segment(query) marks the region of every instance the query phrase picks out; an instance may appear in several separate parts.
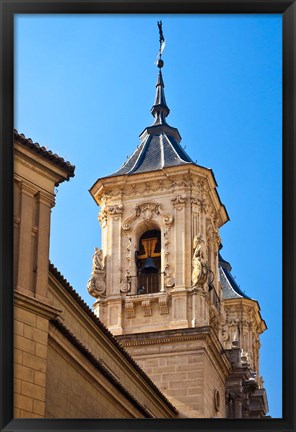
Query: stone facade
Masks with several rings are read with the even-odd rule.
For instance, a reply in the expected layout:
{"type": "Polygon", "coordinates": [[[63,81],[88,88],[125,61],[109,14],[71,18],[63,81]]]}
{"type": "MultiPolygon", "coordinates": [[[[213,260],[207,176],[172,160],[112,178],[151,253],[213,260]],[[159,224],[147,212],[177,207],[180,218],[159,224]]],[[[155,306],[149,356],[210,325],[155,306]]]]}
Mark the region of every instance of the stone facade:
{"type": "Polygon", "coordinates": [[[102,227],[102,247],[106,272],[105,290],[96,296],[95,312],[114,334],[167,329],[209,325],[210,315],[210,304],[217,306],[208,295],[207,289],[192,282],[192,274],[193,244],[194,238],[200,235],[204,251],[204,264],[207,271],[211,271],[216,298],[220,296],[218,279],[218,252],[220,241],[217,229],[228,220],[227,214],[217,195],[215,181],[210,170],[193,166],[184,166],[163,171],[136,175],[124,179],[124,187],[117,178],[109,178],[97,182],[90,191],[101,208],[99,217],[102,227]],[[161,246],[160,286],[158,294],[147,296],[137,296],[137,272],[135,254],[139,247],[140,237],[149,230],[159,230],[161,246]]]}
{"type": "Polygon", "coordinates": [[[180,412],[180,416],[198,418],[209,418],[213,417],[226,418],[225,407],[225,379],[229,376],[230,366],[228,359],[225,353],[221,355],[221,346],[216,336],[210,327],[200,327],[198,328],[183,329],[124,336],[119,336],[118,339],[157,385],[169,398],[180,412]]]}

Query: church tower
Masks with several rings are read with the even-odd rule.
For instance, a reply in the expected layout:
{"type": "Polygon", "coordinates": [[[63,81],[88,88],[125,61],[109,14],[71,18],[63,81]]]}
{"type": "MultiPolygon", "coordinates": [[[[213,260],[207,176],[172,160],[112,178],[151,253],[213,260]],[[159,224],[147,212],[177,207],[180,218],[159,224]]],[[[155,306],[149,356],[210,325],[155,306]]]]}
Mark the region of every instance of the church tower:
{"type": "Polygon", "coordinates": [[[224,312],[219,253],[221,245],[219,230],[229,219],[227,212],[218,195],[216,182],[212,170],[198,165],[186,153],[180,144],[181,138],[178,130],[167,123],[167,118],[170,112],[165,97],[162,70],[164,63],[161,57],[163,37],[161,23],[158,23],[160,32],[160,47],[155,100],[151,110],[154,120],[152,125],[144,129],[140,136],[140,144],[118,171],[97,180],[89,191],[100,208],[99,220],[102,230],[102,250],[96,249],[93,258],[93,269],[88,284],[88,292],[95,297],[94,310],[96,314],[164,393],[170,398],[184,417],[226,417],[226,387],[232,366],[227,350],[232,348],[232,338],[229,347],[222,343],[235,335],[226,328],[227,318],[224,312]]]}

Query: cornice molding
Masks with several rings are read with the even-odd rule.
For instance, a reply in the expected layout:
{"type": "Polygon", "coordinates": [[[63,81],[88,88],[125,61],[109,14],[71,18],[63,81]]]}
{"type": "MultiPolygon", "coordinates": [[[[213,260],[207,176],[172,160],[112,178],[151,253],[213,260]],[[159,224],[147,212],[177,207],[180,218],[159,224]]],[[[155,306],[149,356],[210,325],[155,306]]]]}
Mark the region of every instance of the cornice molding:
{"type": "Polygon", "coordinates": [[[15,290],[14,295],[14,305],[27,310],[45,318],[50,319],[48,320],[55,318],[63,312],[61,310],[48,303],[46,303],[33,297],[28,296],[15,290]]]}

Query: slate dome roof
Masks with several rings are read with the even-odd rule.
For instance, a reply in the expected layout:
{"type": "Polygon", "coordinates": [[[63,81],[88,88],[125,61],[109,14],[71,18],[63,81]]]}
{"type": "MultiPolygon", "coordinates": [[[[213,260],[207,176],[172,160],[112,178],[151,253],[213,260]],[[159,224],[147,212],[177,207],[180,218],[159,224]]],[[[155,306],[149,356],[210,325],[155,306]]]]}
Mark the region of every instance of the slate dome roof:
{"type": "Polygon", "coordinates": [[[220,280],[222,287],[222,298],[225,299],[243,298],[253,300],[245,294],[239,287],[231,273],[232,268],[229,262],[225,261],[219,253],[219,272],[220,280]]]}
{"type": "Polygon", "coordinates": [[[164,92],[164,85],[161,68],[164,65],[160,63],[158,76],[156,86],[156,92],[154,104],[150,110],[154,118],[154,122],[151,126],[146,128],[140,135],[140,144],[134,152],[116,172],[107,177],[140,173],[154,171],[173,166],[183,165],[188,163],[196,165],[180,145],[181,139],[178,129],[172,127],[165,121],[170,111],[167,105],[164,92]]]}

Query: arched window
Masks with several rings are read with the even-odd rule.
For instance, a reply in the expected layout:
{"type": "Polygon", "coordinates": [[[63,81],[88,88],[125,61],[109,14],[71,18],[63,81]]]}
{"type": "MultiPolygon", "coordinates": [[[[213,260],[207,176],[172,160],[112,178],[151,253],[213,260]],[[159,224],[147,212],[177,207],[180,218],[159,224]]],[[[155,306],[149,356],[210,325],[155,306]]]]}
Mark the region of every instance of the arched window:
{"type": "Polygon", "coordinates": [[[161,266],[161,232],[158,230],[148,230],[140,238],[138,248],[136,255],[137,273],[137,294],[148,294],[157,292],[160,290],[161,266]]]}

